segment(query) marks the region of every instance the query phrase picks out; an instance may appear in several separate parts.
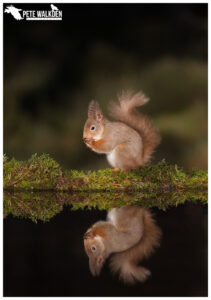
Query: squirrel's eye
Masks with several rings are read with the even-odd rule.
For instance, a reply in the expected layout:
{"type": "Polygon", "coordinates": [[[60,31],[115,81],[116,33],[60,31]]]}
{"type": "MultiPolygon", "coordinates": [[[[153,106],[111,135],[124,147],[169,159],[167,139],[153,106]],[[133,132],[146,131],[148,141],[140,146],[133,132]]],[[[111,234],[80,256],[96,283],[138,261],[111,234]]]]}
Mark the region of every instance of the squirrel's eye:
{"type": "Polygon", "coordinates": [[[93,131],[95,130],[95,126],[92,125],[90,129],[93,131]]]}
{"type": "Polygon", "coordinates": [[[92,251],[96,251],[96,247],[94,246],[92,246],[91,249],[92,251]]]}

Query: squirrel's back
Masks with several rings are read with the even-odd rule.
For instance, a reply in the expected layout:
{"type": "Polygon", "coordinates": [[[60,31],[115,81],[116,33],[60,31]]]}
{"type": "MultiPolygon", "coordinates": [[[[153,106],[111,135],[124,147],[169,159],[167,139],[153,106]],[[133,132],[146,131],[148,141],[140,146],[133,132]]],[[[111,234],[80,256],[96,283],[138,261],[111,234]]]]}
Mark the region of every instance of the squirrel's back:
{"type": "Polygon", "coordinates": [[[118,271],[121,280],[128,284],[133,284],[137,281],[144,282],[150,274],[149,270],[143,267],[138,265],[141,260],[151,255],[155,249],[160,244],[161,232],[160,228],[156,225],[154,221],[150,212],[145,209],[143,216],[143,234],[140,240],[137,244],[130,248],[125,251],[117,253],[112,255],[110,262],[110,267],[113,273],[117,273],[118,271]]]}
{"type": "Polygon", "coordinates": [[[144,163],[149,162],[152,154],[155,148],[160,142],[161,139],[156,128],[153,127],[151,122],[148,117],[141,115],[136,109],[136,107],[142,106],[150,100],[141,92],[134,94],[130,92],[122,92],[122,93],[119,97],[119,105],[111,101],[109,108],[109,112],[110,116],[119,121],[124,123],[130,127],[136,130],[140,135],[143,141],[144,148],[143,153],[143,159],[144,163]]]}

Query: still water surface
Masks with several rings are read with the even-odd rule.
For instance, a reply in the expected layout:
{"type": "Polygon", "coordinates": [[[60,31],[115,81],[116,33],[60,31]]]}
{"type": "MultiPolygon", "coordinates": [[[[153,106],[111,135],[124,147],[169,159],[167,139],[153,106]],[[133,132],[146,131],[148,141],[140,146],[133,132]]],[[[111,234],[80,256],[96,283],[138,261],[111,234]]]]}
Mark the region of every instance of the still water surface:
{"type": "MultiPolygon", "coordinates": [[[[160,246],[151,257],[140,264],[150,270],[152,274],[146,282],[137,284],[133,286],[128,286],[119,281],[118,277],[111,274],[107,261],[103,267],[99,277],[93,277],[89,269],[88,258],[84,250],[83,235],[90,226],[97,221],[106,219],[107,211],[95,209],[83,209],[72,210],[71,206],[63,205],[58,201],[57,213],[49,217],[49,222],[44,222],[38,219],[36,223],[28,218],[15,217],[15,213],[7,215],[4,220],[4,296],[207,296],[207,206],[198,202],[194,203],[190,202],[174,207],[169,207],[164,211],[155,207],[151,209],[157,224],[161,229],[163,234],[160,246]]],[[[22,207],[16,198],[16,205],[19,209],[19,214],[22,207]]],[[[15,201],[10,197],[10,205],[15,201]]],[[[32,209],[31,214],[36,214],[32,209]]]]}

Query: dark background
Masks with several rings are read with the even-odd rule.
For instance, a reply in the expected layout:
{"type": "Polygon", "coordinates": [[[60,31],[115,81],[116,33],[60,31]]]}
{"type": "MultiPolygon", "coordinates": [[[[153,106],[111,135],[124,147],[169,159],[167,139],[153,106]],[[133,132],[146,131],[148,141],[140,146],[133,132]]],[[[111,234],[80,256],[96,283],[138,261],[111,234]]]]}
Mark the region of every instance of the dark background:
{"type": "MultiPolygon", "coordinates": [[[[4,13],[4,153],[17,159],[26,159],[36,152],[40,154],[46,151],[65,168],[92,169],[109,167],[105,157],[92,152],[83,144],[82,133],[87,114],[88,103],[93,99],[98,100],[106,113],[107,102],[112,99],[123,89],[141,90],[152,100],[141,110],[153,118],[154,123],[160,130],[163,140],[155,154],[155,162],[163,158],[172,163],[176,163],[187,169],[196,168],[207,169],[207,4],[58,4],[58,8],[63,11],[63,21],[17,21],[9,14],[4,13]]],[[[16,7],[26,10],[50,9],[50,4],[16,4],[16,7]]]]}
{"type": "MultiPolygon", "coordinates": [[[[154,162],[164,158],[171,163],[176,163],[187,169],[198,168],[207,170],[207,4],[56,4],[63,12],[63,21],[42,22],[16,21],[9,13],[4,15],[4,153],[17,159],[27,159],[34,153],[48,153],[65,168],[88,169],[96,169],[108,167],[105,157],[92,152],[82,143],[83,126],[87,116],[88,103],[92,99],[98,100],[105,112],[109,100],[116,98],[116,94],[123,89],[141,90],[152,99],[141,111],[150,115],[162,134],[162,142],[155,154],[154,162]]],[[[155,211],[157,220],[164,233],[161,247],[154,256],[144,263],[152,272],[152,278],[144,284],[133,287],[127,287],[120,283],[116,277],[112,277],[106,265],[100,278],[93,278],[89,272],[88,261],[83,248],[82,237],[86,229],[94,222],[105,217],[106,213],[97,211],[73,212],[68,208],[46,224],[41,223],[35,224],[28,220],[22,220],[9,216],[4,221],[4,296],[109,296],[207,296],[207,212],[205,207],[190,204],[165,211],[155,211]]],[[[49,9],[50,4],[21,4],[15,3],[16,7],[24,9],[49,9]]]]}

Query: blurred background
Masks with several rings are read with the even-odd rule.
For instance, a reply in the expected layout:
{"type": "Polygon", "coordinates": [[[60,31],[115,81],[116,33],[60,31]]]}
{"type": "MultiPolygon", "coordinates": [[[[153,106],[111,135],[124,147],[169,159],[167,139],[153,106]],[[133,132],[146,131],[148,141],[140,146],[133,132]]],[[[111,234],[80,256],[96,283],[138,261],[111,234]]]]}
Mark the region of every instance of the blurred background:
{"type": "MultiPolygon", "coordinates": [[[[93,99],[98,100],[106,113],[108,101],[116,99],[116,95],[123,89],[141,90],[152,100],[141,110],[153,118],[154,123],[160,130],[162,137],[162,143],[156,151],[154,162],[164,158],[171,163],[176,163],[187,169],[197,168],[206,169],[207,165],[207,4],[58,4],[58,8],[63,11],[63,21],[17,21],[9,14],[4,14],[4,153],[19,160],[27,159],[34,153],[48,153],[65,168],[94,169],[109,167],[105,157],[92,152],[85,146],[82,140],[83,127],[87,117],[88,103],[93,99]]],[[[49,4],[18,4],[17,7],[26,10],[50,10],[49,4]]]]}

